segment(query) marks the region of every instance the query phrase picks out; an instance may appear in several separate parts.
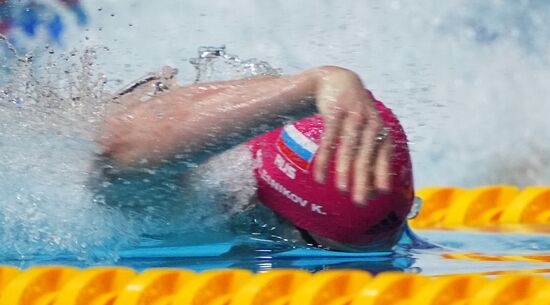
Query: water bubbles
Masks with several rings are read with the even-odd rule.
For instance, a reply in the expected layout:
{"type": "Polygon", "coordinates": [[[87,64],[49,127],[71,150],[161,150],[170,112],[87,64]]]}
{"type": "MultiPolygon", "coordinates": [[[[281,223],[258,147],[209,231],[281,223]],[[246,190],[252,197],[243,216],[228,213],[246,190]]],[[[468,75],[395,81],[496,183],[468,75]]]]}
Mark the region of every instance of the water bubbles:
{"type": "Polygon", "coordinates": [[[253,59],[241,60],[238,56],[227,54],[225,46],[218,47],[200,47],[198,51],[198,58],[190,58],[189,62],[196,68],[196,75],[195,82],[202,82],[249,78],[256,76],[264,76],[269,75],[274,76],[281,74],[281,70],[272,67],[269,63],[252,58],[253,59]]]}
{"type": "Polygon", "coordinates": [[[94,71],[94,63],[98,55],[95,49],[72,50],[68,52],[60,52],[47,44],[36,57],[31,53],[21,55],[6,40],[0,39],[10,52],[10,60],[0,88],[0,141],[2,148],[0,159],[0,243],[10,247],[0,247],[0,256],[7,257],[27,258],[37,254],[53,256],[64,253],[70,253],[81,259],[99,259],[97,249],[110,249],[102,259],[116,259],[116,249],[136,239],[139,231],[129,227],[120,227],[112,220],[125,216],[119,211],[110,210],[97,204],[85,186],[94,150],[90,141],[95,126],[99,121],[110,98],[103,88],[106,81],[105,75],[94,71]]]}

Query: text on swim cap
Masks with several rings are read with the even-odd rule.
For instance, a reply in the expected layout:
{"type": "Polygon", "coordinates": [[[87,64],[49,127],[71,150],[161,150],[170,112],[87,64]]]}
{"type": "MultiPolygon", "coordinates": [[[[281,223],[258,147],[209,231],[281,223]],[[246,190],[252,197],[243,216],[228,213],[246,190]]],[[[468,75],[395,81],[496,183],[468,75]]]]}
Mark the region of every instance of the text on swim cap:
{"type": "Polygon", "coordinates": [[[289,163],[279,154],[277,154],[274,160],[274,163],[277,167],[280,170],[291,179],[295,179],[296,175],[296,169],[289,163]]]}
{"type": "Polygon", "coordinates": [[[327,215],[327,213],[322,210],[323,206],[313,203],[312,203],[305,199],[293,193],[277,181],[270,176],[265,169],[260,169],[260,175],[261,179],[265,181],[269,186],[293,202],[304,208],[308,208],[309,206],[310,211],[322,215],[327,215]]]}

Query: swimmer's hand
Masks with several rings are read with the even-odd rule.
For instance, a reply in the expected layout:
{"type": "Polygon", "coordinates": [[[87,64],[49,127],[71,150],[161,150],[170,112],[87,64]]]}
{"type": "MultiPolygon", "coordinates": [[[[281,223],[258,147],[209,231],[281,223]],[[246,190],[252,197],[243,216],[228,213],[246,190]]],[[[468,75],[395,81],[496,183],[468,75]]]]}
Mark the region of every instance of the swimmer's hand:
{"type": "Polygon", "coordinates": [[[316,96],[317,108],[324,118],[325,128],[317,154],[314,169],[314,177],[317,182],[324,184],[329,163],[334,153],[336,154],[336,187],[343,192],[351,192],[352,200],[359,205],[365,205],[368,198],[375,195],[379,192],[389,191],[390,187],[389,167],[392,144],[388,129],[383,125],[383,121],[376,108],[374,99],[371,93],[365,88],[357,75],[351,71],[335,67],[324,67],[320,72],[320,80],[317,85],[316,96]],[[352,180],[353,185],[349,187],[352,180]]]}

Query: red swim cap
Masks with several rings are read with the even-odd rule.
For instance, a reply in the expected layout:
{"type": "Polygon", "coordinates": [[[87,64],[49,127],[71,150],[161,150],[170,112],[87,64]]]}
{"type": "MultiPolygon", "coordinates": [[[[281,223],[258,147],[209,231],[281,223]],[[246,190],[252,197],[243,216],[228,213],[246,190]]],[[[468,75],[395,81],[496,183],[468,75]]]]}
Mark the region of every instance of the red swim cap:
{"type": "Polygon", "coordinates": [[[258,196],[261,202],[300,228],[335,241],[350,243],[368,243],[391,237],[401,229],[412,204],[414,196],[411,161],[405,133],[393,113],[380,102],[376,102],[376,106],[385,124],[390,130],[389,135],[394,143],[390,165],[391,169],[391,191],[368,201],[368,207],[357,207],[351,200],[350,195],[341,193],[335,186],[334,159],[330,164],[326,184],[315,183],[312,174],[312,165],[315,161],[314,155],[323,131],[323,121],[320,115],[311,116],[253,139],[246,143],[258,163],[254,171],[258,184],[258,196]]]}

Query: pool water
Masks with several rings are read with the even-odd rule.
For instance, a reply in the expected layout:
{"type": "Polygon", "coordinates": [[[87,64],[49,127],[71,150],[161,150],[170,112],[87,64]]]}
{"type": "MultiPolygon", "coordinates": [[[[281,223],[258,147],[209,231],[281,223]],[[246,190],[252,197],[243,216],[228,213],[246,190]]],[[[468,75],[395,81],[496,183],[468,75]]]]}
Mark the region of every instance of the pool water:
{"type": "MultiPolygon", "coordinates": [[[[374,273],[392,270],[439,274],[478,272],[494,273],[517,270],[531,270],[548,273],[550,263],[525,259],[501,259],[512,256],[547,256],[550,251],[550,235],[541,233],[493,233],[489,232],[420,230],[405,235],[393,252],[379,253],[347,253],[293,246],[287,242],[271,239],[261,234],[235,234],[226,229],[227,219],[217,211],[215,201],[225,197],[200,196],[200,208],[187,210],[187,215],[169,227],[162,217],[163,213],[152,207],[143,214],[127,214],[95,204],[85,184],[89,163],[80,160],[89,160],[93,151],[91,143],[74,137],[45,135],[12,132],[10,137],[3,135],[3,143],[8,144],[3,149],[4,166],[11,165],[2,170],[3,179],[2,198],[3,210],[1,214],[2,238],[0,263],[23,267],[48,264],[65,264],[83,267],[94,265],[124,265],[140,270],[152,267],[176,267],[197,270],[228,268],[245,268],[258,271],[274,268],[301,268],[313,271],[327,269],[350,268],[366,270],[374,273]],[[460,255],[472,253],[488,256],[482,260],[460,255]],[[63,166],[62,170],[52,168],[51,163],[63,166]],[[31,156],[42,163],[28,162],[31,156]],[[26,151],[25,159],[18,156],[21,151],[26,151]],[[166,234],[166,230],[173,230],[174,234],[166,234]],[[218,216],[204,218],[213,214],[218,216]]],[[[226,174],[233,174],[230,167],[221,176],[208,171],[198,179],[198,189],[214,194],[214,189],[227,187],[219,182],[228,180],[226,174]]],[[[237,193],[243,193],[241,187],[237,187],[237,193]]],[[[233,158],[225,158],[237,164],[233,158]]]]}
{"type": "Polygon", "coordinates": [[[550,236],[546,234],[515,234],[449,231],[420,231],[417,235],[409,233],[392,252],[351,253],[331,251],[304,247],[293,247],[286,243],[243,235],[229,240],[226,236],[211,234],[200,243],[188,241],[186,245],[179,241],[171,242],[167,239],[142,238],[139,246],[120,250],[117,260],[83,261],[71,254],[37,255],[32,257],[0,260],[0,264],[6,264],[24,267],[39,265],[71,265],[81,267],[97,265],[117,265],[126,266],[139,270],[155,267],[183,268],[198,271],[228,268],[243,268],[256,271],[262,271],[278,268],[299,268],[311,271],[317,271],[331,269],[358,269],[376,273],[387,271],[403,271],[434,275],[473,273],[498,274],[508,272],[527,271],[550,275],[550,236]],[[471,253],[485,256],[481,261],[465,255],[471,253]],[[539,261],[529,260],[530,257],[538,256],[539,261]],[[502,259],[511,257],[515,259],[502,259]]]}
{"type": "Polygon", "coordinates": [[[139,269],[156,266],[175,266],[197,270],[216,268],[245,268],[259,271],[275,268],[301,268],[313,271],[329,269],[360,269],[376,273],[384,271],[408,271],[434,275],[445,274],[477,272],[494,272],[520,270],[539,270],[543,272],[550,272],[550,262],[496,261],[499,256],[519,255],[523,256],[550,253],[550,235],[502,234],[429,231],[422,231],[415,237],[405,236],[392,253],[349,253],[306,248],[286,249],[288,245],[265,240],[242,238],[229,242],[183,247],[176,245],[172,246],[153,241],[138,248],[122,252],[120,262],[139,269]],[[496,256],[495,261],[481,261],[445,258],[445,254],[472,252],[496,256]]]}

